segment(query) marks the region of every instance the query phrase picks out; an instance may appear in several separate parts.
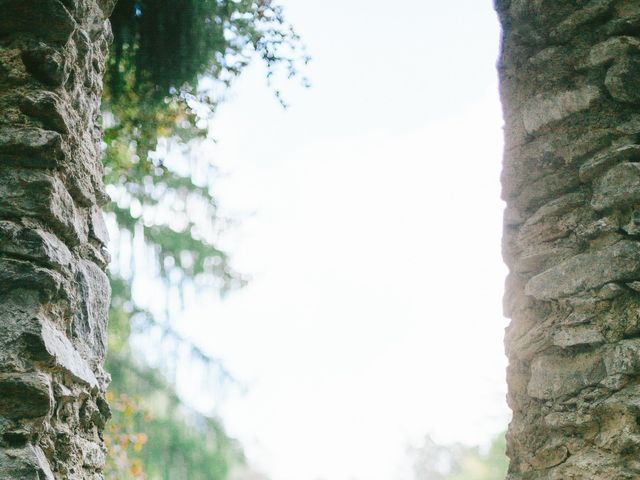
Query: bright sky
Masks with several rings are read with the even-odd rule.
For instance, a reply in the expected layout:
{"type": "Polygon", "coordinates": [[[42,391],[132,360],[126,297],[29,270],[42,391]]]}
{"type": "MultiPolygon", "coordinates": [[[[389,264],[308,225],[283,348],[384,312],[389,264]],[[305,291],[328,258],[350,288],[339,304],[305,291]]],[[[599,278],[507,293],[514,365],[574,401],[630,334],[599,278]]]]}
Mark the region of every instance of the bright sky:
{"type": "Polygon", "coordinates": [[[250,285],[221,302],[205,295],[189,303],[179,324],[184,333],[222,360],[248,387],[246,394],[232,391],[219,409],[229,431],[243,442],[250,460],[273,480],[401,480],[406,445],[431,432],[437,440],[483,443],[506,426],[509,417],[505,401],[501,300],[504,271],[500,255],[502,201],[498,200],[502,126],[495,68],[500,30],[490,0],[280,0],[314,57],[309,73],[312,89],[284,88],[291,108],[283,112],[265,85],[262,67],[252,67],[235,83],[230,100],[219,109],[213,132],[218,141],[214,159],[225,174],[218,182],[218,197],[227,214],[243,220],[226,238],[237,268],[254,276],[250,285]]]}

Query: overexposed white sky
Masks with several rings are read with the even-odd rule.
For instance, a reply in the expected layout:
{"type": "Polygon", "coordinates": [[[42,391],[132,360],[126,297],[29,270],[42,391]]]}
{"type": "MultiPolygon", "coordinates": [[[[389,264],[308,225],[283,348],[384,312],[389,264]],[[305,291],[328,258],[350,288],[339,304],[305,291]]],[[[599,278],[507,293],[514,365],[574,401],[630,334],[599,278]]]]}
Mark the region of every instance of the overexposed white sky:
{"type": "MultiPolygon", "coordinates": [[[[501,298],[505,272],[500,255],[502,201],[498,200],[502,134],[495,65],[500,30],[490,0],[281,0],[288,18],[301,33],[314,59],[309,70],[313,88],[284,87],[290,109],[283,111],[265,85],[263,68],[257,64],[244,73],[217,114],[213,132],[219,144],[212,153],[223,174],[217,183],[217,195],[226,214],[242,220],[224,238],[238,269],[254,276],[250,285],[221,301],[206,294],[191,299],[176,325],[202,348],[225,361],[228,368],[249,388],[245,394],[232,389],[218,409],[231,433],[243,442],[250,460],[272,480],[401,480],[406,445],[430,432],[437,440],[483,443],[506,426],[509,416],[505,401],[501,298]]],[[[184,375],[178,379],[184,392],[196,393],[184,375]]],[[[194,396],[192,402],[206,408],[207,400],[194,396]]]]}

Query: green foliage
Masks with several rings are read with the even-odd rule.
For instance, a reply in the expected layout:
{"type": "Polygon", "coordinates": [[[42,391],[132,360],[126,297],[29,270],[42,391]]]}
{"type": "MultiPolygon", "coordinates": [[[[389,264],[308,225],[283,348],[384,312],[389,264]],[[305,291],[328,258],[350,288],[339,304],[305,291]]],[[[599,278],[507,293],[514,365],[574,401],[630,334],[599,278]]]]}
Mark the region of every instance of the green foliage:
{"type": "MultiPolygon", "coordinates": [[[[151,99],[162,101],[169,91],[195,93],[197,78],[203,75],[227,83],[245,67],[255,52],[264,60],[271,76],[281,67],[285,67],[288,77],[296,76],[299,56],[304,57],[298,35],[284,20],[282,8],[269,0],[119,0],[112,16],[114,41],[109,73],[112,96],[116,97],[132,90],[143,93],[148,104],[151,99]]],[[[206,100],[206,96],[200,96],[200,100],[206,100]]]]}
{"type": "Polygon", "coordinates": [[[132,480],[143,478],[150,480],[190,479],[199,480],[223,480],[232,466],[243,462],[242,452],[236,442],[229,438],[218,419],[201,415],[185,407],[170,385],[157,370],[133,363],[131,358],[112,355],[109,360],[108,367],[119,390],[136,393],[134,397],[129,394],[111,392],[109,400],[112,406],[113,418],[108,427],[106,440],[109,451],[107,470],[107,479],[132,480]]]}
{"type": "Polygon", "coordinates": [[[478,447],[471,447],[460,444],[437,445],[428,435],[421,446],[409,448],[409,455],[412,462],[413,480],[496,480],[504,478],[507,472],[508,462],[506,455],[506,442],[504,434],[500,434],[493,439],[487,451],[483,451],[478,447]]]}
{"type": "Polygon", "coordinates": [[[106,76],[103,103],[105,123],[105,180],[115,201],[111,208],[119,227],[134,233],[136,227],[143,226],[145,240],[156,250],[160,276],[166,279],[177,276],[185,279],[204,276],[222,291],[241,286],[246,280],[230,267],[226,254],[215,247],[215,234],[222,224],[208,179],[216,172],[211,159],[200,159],[199,171],[207,172],[197,178],[188,152],[207,137],[207,124],[226,85],[243,70],[253,55],[258,54],[267,64],[269,78],[283,69],[288,77],[298,74],[298,67],[308,61],[297,34],[284,20],[282,8],[267,0],[120,0],[111,17],[114,39],[106,76]],[[194,210],[205,211],[211,225],[196,225],[191,220],[194,210]],[[169,165],[167,158],[171,152],[180,152],[178,164],[169,165]],[[213,86],[202,90],[199,81],[203,76],[213,81],[213,86]],[[171,211],[171,216],[160,214],[171,211]]]}
{"type": "Polygon", "coordinates": [[[136,262],[142,240],[144,251],[152,253],[156,273],[167,288],[158,294],[165,297],[191,283],[208,287],[210,292],[222,292],[243,286],[247,279],[232,268],[227,254],[218,247],[218,236],[227,222],[220,217],[210,183],[216,172],[212,159],[194,158],[191,153],[198,144],[207,140],[209,120],[229,84],[257,54],[266,63],[268,80],[283,71],[286,77],[296,76],[299,65],[307,61],[296,32],[285,22],[281,8],[268,0],[119,0],[112,16],[114,41],[105,79],[103,102],[105,157],[105,183],[113,200],[107,213],[118,232],[118,241],[112,247],[112,290],[107,367],[112,376],[110,395],[114,417],[105,436],[110,453],[105,474],[110,479],[224,479],[230,466],[243,460],[240,448],[225,433],[220,420],[188,410],[160,370],[142,363],[131,344],[134,334],[160,332],[159,350],[165,360],[177,357],[186,345],[191,360],[214,370],[220,382],[230,378],[224,366],[178,334],[167,313],[161,321],[135,303],[131,287],[139,274],[136,262]]]}

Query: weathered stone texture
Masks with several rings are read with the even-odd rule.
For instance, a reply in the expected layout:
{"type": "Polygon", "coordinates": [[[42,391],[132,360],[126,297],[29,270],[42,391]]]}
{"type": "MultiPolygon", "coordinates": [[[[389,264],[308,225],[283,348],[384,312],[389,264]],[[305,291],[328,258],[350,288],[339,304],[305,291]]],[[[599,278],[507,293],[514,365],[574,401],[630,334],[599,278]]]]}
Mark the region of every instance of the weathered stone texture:
{"type": "Polygon", "coordinates": [[[507,373],[509,387],[508,402],[514,413],[507,437],[510,480],[611,480],[640,478],[640,251],[640,2],[636,0],[495,0],[503,28],[502,51],[498,67],[506,128],[502,184],[507,207],[504,218],[503,256],[510,269],[504,300],[504,313],[512,319],[504,340],[510,364],[507,373]]]}
{"type": "Polygon", "coordinates": [[[104,270],[109,258],[105,248],[108,237],[100,209],[107,199],[101,177],[99,107],[106,54],[111,35],[107,19],[115,0],[0,0],[0,479],[96,480],[102,478],[105,452],[101,433],[110,414],[104,396],[109,377],[102,368],[106,347],[106,327],[110,285],[104,270]]]}

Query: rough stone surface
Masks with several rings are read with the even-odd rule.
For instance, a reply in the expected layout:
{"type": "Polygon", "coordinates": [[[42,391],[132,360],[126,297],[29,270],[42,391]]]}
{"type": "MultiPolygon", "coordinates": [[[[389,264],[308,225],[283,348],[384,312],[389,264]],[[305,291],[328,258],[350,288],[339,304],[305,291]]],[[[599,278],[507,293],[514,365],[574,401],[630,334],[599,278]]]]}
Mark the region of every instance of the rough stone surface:
{"type": "Polygon", "coordinates": [[[524,127],[528,133],[534,133],[541,128],[553,122],[561,120],[574,113],[587,109],[600,95],[600,90],[596,87],[588,85],[578,89],[558,93],[550,95],[542,94],[537,95],[527,103],[522,113],[523,117],[524,127]]]}
{"type": "Polygon", "coordinates": [[[506,208],[504,218],[503,256],[510,270],[505,289],[504,312],[512,320],[506,333],[508,403],[514,413],[507,435],[510,480],[597,480],[640,479],[640,276],[640,2],[633,0],[589,0],[562,3],[554,0],[494,0],[503,27],[501,56],[498,65],[505,122],[505,145],[502,184],[506,208]]]}
{"type": "Polygon", "coordinates": [[[611,96],[615,99],[622,102],[640,103],[640,56],[636,55],[631,57],[625,57],[617,60],[607,73],[605,80],[605,85],[611,96]]]}
{"type": "Polygon", "coordinates": [[[106,346],[106,326],[110,287],[104,269],[107,262],[105,247],[108,237],[99,206],[107,200],[101,178],[99,107],[107,47],[112,34],[107,20],[115,0],[0,0],[0,480],[16,479],[41,480],[101,480],[105,453],[101,433],[110,414],[104,397],[109,378],[102,367],[106,346]]]}
{"type": "Polygon", "coordinates": [[[525,288],[525,293],[538,299],[543,300],[557,299],[597,288],[611,282],[621,282],[633,280],[640,278],[640,242],[624,240],[609,247],[596,251],[576,255],[550,268],[530,279],[525,288]]]}

